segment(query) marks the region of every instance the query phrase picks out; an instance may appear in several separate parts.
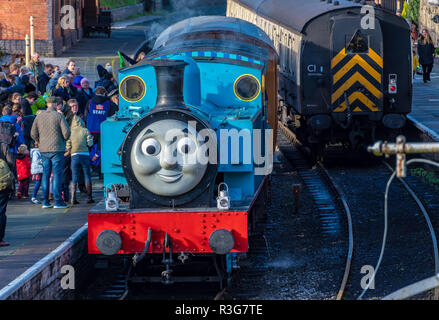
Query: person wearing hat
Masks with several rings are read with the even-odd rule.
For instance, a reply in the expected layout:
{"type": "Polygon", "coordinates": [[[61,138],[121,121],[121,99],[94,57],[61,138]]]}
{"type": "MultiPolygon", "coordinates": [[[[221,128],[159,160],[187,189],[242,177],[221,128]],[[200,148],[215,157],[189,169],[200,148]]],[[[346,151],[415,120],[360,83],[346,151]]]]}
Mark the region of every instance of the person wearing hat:
{"type": "Polygon", "coordinates": [[[112,67],[110,63],[108,63],[105,65],[105,69],[106,69],[108,73],[112,74],[113,72],[113,71],[112,67]]]}
{"type": "MultiPolygon", "coordinates": [[[[20,123],[17,122],[17,116],[13,115],[12,112],[12,107],[8,106],[4,106],[2,110],[2,114],[0,117],[0,127],[3,127],[3,123],[9,123],[13,125],[15,129],[14,132],[14,137],[15,143],[12,142],[10,146],[10,151],[15,154],[17,153],[18,147],[19,146],[25,143],[23,132],[20,123]]],[[[5,130],[0,130],[1,131],[5,132],[3,131],[5,130]]],[[[1,136],[0,139],[1,141],[1,136]]]]}
{"type": "Polygon", "coordinates": [[[96,90],[99,86],[104,87],[107,92],[109,92],[117,88],[118,88],[118,86],[114,78],[113,74],[107,71],[102,65],[97,65],[97,70],[99,78],[100,79],[95,82],[95,86],[96,90]]]}
{"type": "Polygon", "coordinates": [[[112,115],[119,111],[119,90],[117,89],[113,89],[108,95],[108,96],[110,99],[110,114],[112,115]]]}
{"type": "Polygon", "coordinates": [[[89,102],[94,96],[93,90],[89,87],[90,83],[88,79],[84,77],[81,81],[81,87],[78,91],[76,99],[78,102],[78,110],[77,114],[81,117],[84,117],[85,111],[87,106],[89,102]]]}
{"type": "Polygon", "coordinates": [[[108,71],[101,65],[97,65],[96,68],[98,75],[99,80],[95,81],[95,88],[96,90],[99,86],[103,86],[103,82],[108,74],[108,71]]]}
{"type": "Polygon", "coordinates": [[[80,75],[76,75],[78,76],[75,76],[72,85],[73,83],[73,86],[79,90],[81,89],[81,82],[83,78],[84,77],[80,75]]]}
{"type": "Polygon", "coordinates": [[[57,108],[62,102],[60,98],[52,96],[47,99],[47,110],[37,115],[32,126],[31,133],[32,139],[38,143],[40,147],[40,151],[43,161],[43,169],[42,186],[44,201],[43,199],[42,208],[51,208],[52,206],[49,201],[49,186],[50,176],[53,171],[53,182],[54,208],[61,209],[68,208],[62,198],[63,169],[64,165],[64,154],[66,150],[66,142],[70,136],[70,129],[63,113],[57,112],[57,108]]]}

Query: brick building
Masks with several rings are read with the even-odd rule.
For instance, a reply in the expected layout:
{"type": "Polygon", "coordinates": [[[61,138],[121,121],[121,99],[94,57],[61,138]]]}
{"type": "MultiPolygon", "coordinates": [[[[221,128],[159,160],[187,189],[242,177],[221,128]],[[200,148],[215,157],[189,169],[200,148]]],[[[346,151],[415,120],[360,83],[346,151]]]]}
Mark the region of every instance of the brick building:
{"type": "Polygon", "coordinates": [[[419,19],[419,30],[426,28],[429,30],[434,42],[434,46],[435,44],[436,48],[439,44],[439,24],[432,20],[435,16],[439,15],[439,6],[437,2],[429,0],[420,0],[419,19]]]}
{"type": "Polygon", "coordinates": [[[43,55],[54,56],[60,54],[64,48],[69,48],[82,37],[82,14],[84,6],[84,1],[95,1],[93,0],[0,0],[0,50],[9,54],[24,54],[25,50],[25,35],[30,33],[30,16],[34,17],[35,50],[43,55]],[[67,26],[73,26],[73,29],[62,28],[62,21],[68,21],[67,26]],[[62,18],[67,17],[75,17],[73,22],[62,18]]]}

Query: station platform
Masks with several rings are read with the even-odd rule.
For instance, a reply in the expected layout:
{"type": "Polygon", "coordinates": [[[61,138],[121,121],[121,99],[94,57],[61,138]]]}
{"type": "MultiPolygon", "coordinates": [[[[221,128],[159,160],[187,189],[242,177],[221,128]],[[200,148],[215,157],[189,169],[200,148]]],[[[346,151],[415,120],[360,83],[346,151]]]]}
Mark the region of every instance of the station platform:
{"type": "MultiPolygon", "coordinates": [[[[87,204],[87,195],[81,194],[79,200],[80,204],[74,206],[67,209],[42,209],[41,205],[37,205],[30,202],[30,199],[14,199],[9,201],[6,214],[7,218],[5,241],[9,242],[10,246],[4,247],[0,247],[0,290],[22,274],[29,268],[39,261],[54,250],[87,222],[87,214],[89,209],[96,204],[87,204]]],[[[103,197],[103,181],[93,178],[93,196],[96,203],[100,201],[103,197]]],[[[33,191],[33,184],[31,184],[30,191],[33,191]]],[[[41,188],[39,194],[41,196],[41,188]]]]}
{"type": "Polygon", "coordinates": [[[413,100],[412,111],[407,118],[412,121],[414,125],[427,134],[435,141],[439,141],[439,60],[436,59],[431,77],[431,82],[423,83],[422,75],[416,75],[413,86],[413,100]]]}

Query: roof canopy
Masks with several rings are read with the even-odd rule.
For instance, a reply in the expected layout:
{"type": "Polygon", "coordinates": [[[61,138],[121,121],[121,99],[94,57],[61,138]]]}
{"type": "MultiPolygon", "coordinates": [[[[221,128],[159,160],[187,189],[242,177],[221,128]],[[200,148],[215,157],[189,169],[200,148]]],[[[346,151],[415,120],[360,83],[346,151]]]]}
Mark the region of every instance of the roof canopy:
{"type": "Polygon", "coordinates": [[[362,6],[362,4],[346,0],[332,0],[330,4],[324,0],[243,0],[234,0],[239,3],[240,3],[256,12],[258,14],[262,16],[278,22],[287,27],[302,32],[306,24],[311,20],[327,12],[348,8],[350,7],[357,8],[362,6]]]}

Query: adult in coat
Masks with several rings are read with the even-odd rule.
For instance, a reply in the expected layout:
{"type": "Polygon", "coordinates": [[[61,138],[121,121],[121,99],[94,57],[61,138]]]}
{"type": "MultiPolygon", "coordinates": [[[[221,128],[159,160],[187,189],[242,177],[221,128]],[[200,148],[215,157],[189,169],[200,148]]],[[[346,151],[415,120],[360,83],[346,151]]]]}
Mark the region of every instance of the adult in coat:
{"type": "Polygon", "coordinates": [[[422,66],[423,72],[423,79],[424,83],[431,81],[430,74],[433,68],[434,60],[435,47],[434,47],[432,39],[427,29],[423,29],[419,40],[418,41],[418,48],[419,62],[422,66]]]}

